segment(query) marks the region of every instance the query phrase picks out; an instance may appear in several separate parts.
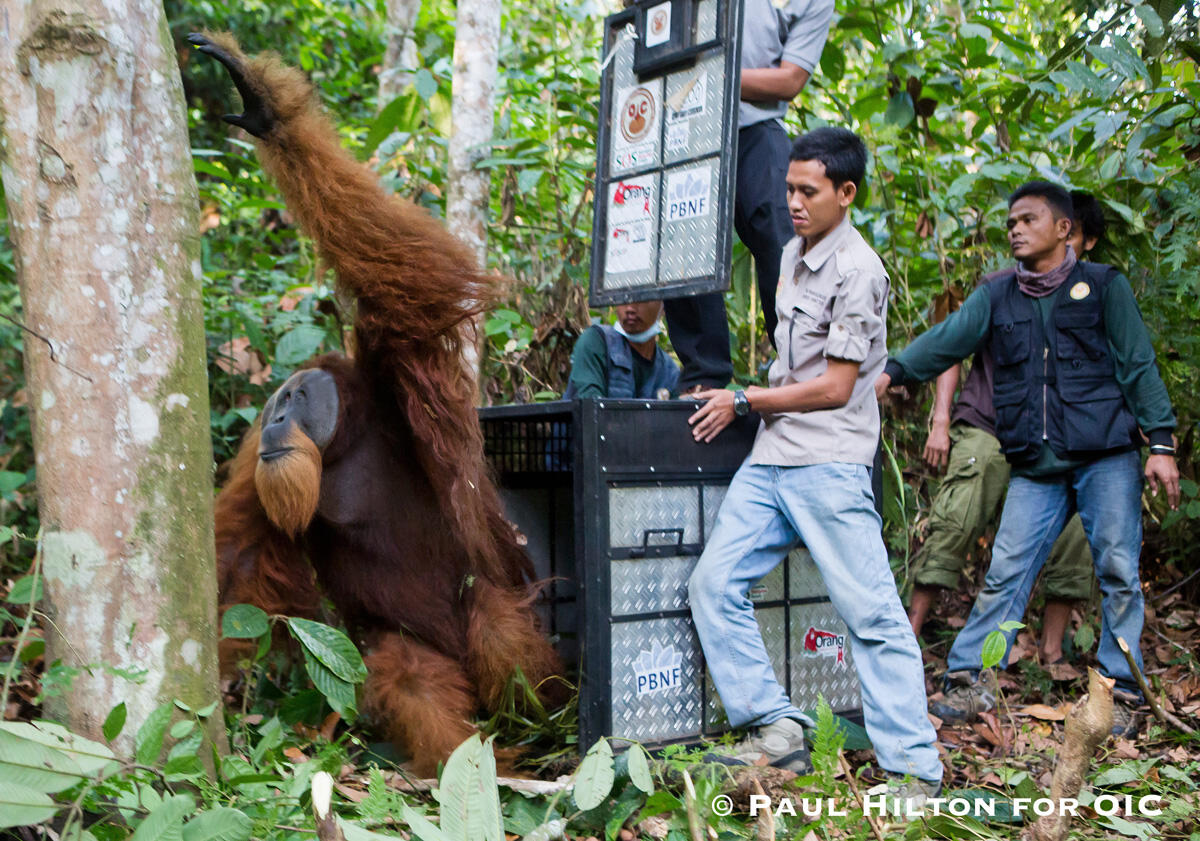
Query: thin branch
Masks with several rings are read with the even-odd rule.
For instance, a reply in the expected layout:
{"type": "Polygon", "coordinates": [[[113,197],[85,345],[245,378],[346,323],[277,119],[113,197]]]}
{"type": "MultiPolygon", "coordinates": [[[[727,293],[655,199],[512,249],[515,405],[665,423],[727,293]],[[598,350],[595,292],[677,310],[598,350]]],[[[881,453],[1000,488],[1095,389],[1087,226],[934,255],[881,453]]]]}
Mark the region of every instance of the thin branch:
{"type": "Polygon", "coordinates": [[[89,376],[67,364],[59,359],[53,343],[50,339],[35,331],[19,321],[4,313],[0,313],[0,317],[45,343],[48,348],[51,361],[61,366],[90,383],[94,383],[94,380],[89,376]]]}

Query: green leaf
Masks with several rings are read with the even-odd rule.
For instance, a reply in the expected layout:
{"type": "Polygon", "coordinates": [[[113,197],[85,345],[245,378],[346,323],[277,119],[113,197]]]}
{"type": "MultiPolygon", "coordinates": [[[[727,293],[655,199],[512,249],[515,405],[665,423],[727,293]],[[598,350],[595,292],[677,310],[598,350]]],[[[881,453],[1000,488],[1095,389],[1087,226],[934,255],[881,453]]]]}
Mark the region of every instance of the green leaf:
{"type": "Polygon", "coordinates": [[[195,711],[196,714],[199,718],[204,719],[212,715],[218,707],[218,701],[214,701],[195,711]]]}
{"type": "Polygon", "coordinates": [[[335,819],[346,841],[399,841],[399,836],[373,832],[349,821],[344,820],[339,817],[335,819]]]}
{"type": "Polygon", "coordinates": [[[225,807],[217,807],[201,814],[184,825],[182,831],[182,841],[249,841],[253,832],[253,821],[237,809],[225,807]]]}
{"type": "Polygon", "coordinates": [[[1134,7],[1135,12],[1145,27],[1149,35],[1153,38],[1161,38],[1164,33],[1164,25],[1162,19],[1157,12],[1152,6],[1145,4],[1139,4],[1134,7]]]}
{"type": "Polygon", "coordinates": [[[368,155],[376,150],[389,135],[396,131],[411,133],[419,128],[424,106],[422,99],[415,90],[407,90],[392,101],[381,111],[369,130],[363,145],[363,153],[368,155]]]}
{"type": "Polygon", "coordinates": [[[1084,623],[1076,631],[1073,637],[1073,642],[1075,646],[1079,651],[1084,652],[1090,650],[1095,640],[1095,632],[1091,625],[1084,623]]]}
{"type": "Polygon", "coordinates": [[[304,653],[306,669],[316,689],[322,693],[332,708],[349,721],[357,715],[356,693],[354,684],[345,681],[324,666],[306,647],[304,653]]]}
{"type": "Polygon", "coordinates": [[[163,746],[163,742],[173,714],[174,707],[172,703],[168,702],[158,707],[148,715],[135,737],[135,753],[137,764],[146,765],[154,765],[157,761],[163,746]]]}
{"type": "Polygon", "coordinates": [[[0,470],[0,493],[10,493],[16,490],[26,483],[26,473],[4,470],[0,470]]]}
{"type": "Polygon", "coordinates": [[[0,781],[46,793],[53,793],[68,788],[86,778],[75,761],[70,756],[55,748],[36,741],[26,739],[5,730],[0,732],[0,781]]]}
{"type": "Polygon", "coordinates": [[[83,775],[92,778],[110,773],[119,767],[112,751],[106,746],[70,732],[63,726],[54,722],[40,720],[33,722],[0,722],[0,730],[47,746],[62,752],[74,761],[83,775]]]}
{"type": "Polygon", "coordinates": [[[102,732],[106,740],[110,742],[114,740],[122,731],[127,719],[127,709],[124,702],[120,702],[111,709],[102,726],[102,732]]]}
{"type": "Polygon", "coordinates": [[[504,841],[504,837],[491,736],[485,743],[478,734],[474,734],[455,749],[447,761],[440,780],[437,795],[440,806],[441,831],[448,841],[504,841]]]}
{"type": "Polygon", "coordinates": [[[1026,627],[1026,625],[1019,621],[1012,620],[1003,622],[998,625],[999,630],[1003,632],[1007,632],[1021,629],[1026,627]]]}
{"type": "Polygon", "coordinates": [[[296,638],[309,652],[338,677],[350,683],[360,683],[366,679],[367,672],[361,656],[351,640],[342,632],[325,624],[305,619],[293,617],[288,620],[289,627],[296,638]]]}
{"type": "Polygon", "coordinates": [[[25,575],[15,582],[6,599],[7,603],[25,605],[40,601],[44,597],[41,576],[25,575]]]}
{"type": "Polygon", "coordinates": [[[1007,650],[1007,641],[1002,631],[996,630],[988,634],[982,647],[981,655],[982,667],[987,668],[992,668],[999,664],[1001,660],[1005,655],[1007,650]]]}
{"type": "Polygon", "coordinates": [[[291,328],[279,341],[276,347],[275,360],[278,365],[292,367],[305,361],[317,353],[321,347],[325,337],[324,329],[311,324],[300,324],[291,328]]]}
{"type": "Polygon", "coordinates": [[[14,533],[11,527],[4,525],[0,525],[0,543],[4,543],[9,541],[14,533]]]}
{"type": "Polygon", "coordinates": [[[406,803],[403,808],[403,817],[415,837],[421,841],[451,841],[448,837],[425,817],[406,803]]]}
{"type": "Polygon", "coordinates": [[[1140,767],[1125,764],[1108,768],[1096,775],[1092,782],[1096,786],[1115,786],[1138,780],[1143,776],[1140,767]]]}
{"type": "Polygon", "coordinates": [[[54,816],[60,807],[46,794],[33,789],[0,779],[0,829],[38,824],[54,816]]]}
{"type": "Polygon", "coordinates": [[[188,795],[175,795],[166,798],[139,824],[129,841],[182,841],[182,819],[195,809],[195,801],[188,795]]]}
{"type": "Polygon", "coordinates": [[[958,26],[959,36],[964,39],[973,38],[977,38],[985,40],[989,40],[992,36],[992,32],[988,27],[978,24],[968,22],[964,22],[958,26]]]}
{"type": "Polygon", "coordinates": [[[437,81],[429,70],[425,68],[421,68],[414,74],[413,81],[413,86],[418,95],[425,101],[429,101],[434,94],[437,93],[438,87],[437,81]]]}
{"type": "Polygon", "coordinates": [[[890,98],[884,117],[885,122],[902,128],[911,123],[915,116],[915,109],[911,96],[905,91],[900,91],[890,98]]]}
{"type": "Polygon", "coordinates": [[[182,739],[192,732],[195,727],[195,721],[189,718],[187,719],[182,719],[171,726],[169,733],[174,740],[182,739]]]}
{"type": "Polygon", "coordinates": [[[221,629],[222,637],[233,639],[246,639],[257,638],[267,633],[271,629],[268,615],[258,607],[247,604],[236,604],[229,607],[225,612],[222,618],[221,629]]]}
{"type": "Polygon", "coordinates": [[[577,771],[574,789],[574,799],[580,809],[586,811],[597,807],[608,797],[615,779],[612,750],[606,739],[600,738],[586,754],[577,771]]]}
{"type": "Polygon", "coordinates": [[[648,795],[654,792],[653,780],[649,768],[648,756],[640,744],[632,743],[627,751],[627,759],[630,781],[640,790],[648,795]]]}

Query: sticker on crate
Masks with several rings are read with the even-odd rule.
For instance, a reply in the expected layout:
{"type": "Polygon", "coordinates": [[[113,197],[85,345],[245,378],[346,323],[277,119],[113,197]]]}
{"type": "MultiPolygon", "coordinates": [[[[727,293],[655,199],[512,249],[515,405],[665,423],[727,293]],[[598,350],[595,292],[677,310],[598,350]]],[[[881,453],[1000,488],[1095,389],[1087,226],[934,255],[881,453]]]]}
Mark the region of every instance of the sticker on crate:
{"type": "Polygon", "coordinates": [[[836,657],[836,663],[845,666],[845,635],[819,629],[811,625],[804,636],[803,649],[806,656],[829,657],[836,657]]]}
{"type": "Polygon", "coordinates": [[[682,655],[679,649],[673,646],[664,647],[655,641],[650,651],[642,650],[632,664],[635,676],[636,694],[639,696],[652,693],[679,690],[682,686],[682,655]]]}

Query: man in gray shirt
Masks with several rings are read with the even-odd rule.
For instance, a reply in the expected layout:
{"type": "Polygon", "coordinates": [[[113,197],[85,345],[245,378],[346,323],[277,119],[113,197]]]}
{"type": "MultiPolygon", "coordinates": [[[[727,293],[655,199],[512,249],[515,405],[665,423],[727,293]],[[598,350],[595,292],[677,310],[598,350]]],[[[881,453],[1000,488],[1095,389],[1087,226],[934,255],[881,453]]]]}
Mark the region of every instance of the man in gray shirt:
{"type": "Polygon", "coordinates": [[[873,385],[886,362],[887,276],[880,259],[850,223],[849,209],[865,171],[866,150],[861,140],[844,128],[820,128],[801,137],[792,148],[785,182],[794,236],[785,248],[777,298],[776,357],[769,372],[770,388],[750,387],[744,391],[708,390],[696,396],[707,401],[690,419],[696,440],[709,442],[737,416],[756,410],[763,418],[752,451],[733,478],[708,541],[689,583],[689,602],[708,668],[733,726],[757,728],[727,759],[730,764],[769,764],[802,772],[808,762],[801,722],[804,718],[777,680],[747,596],[750,586],[777,566],[800,541],[808,548],[837,610],[847,625],[861,686],[865,723],[881,768],[895,776],[915,778],[895,785],[897,796],[921,802],[940,791],[942,769],[928,718],[921,655],[899,598],[882,539],[881,520],[874,507],[869,473],[878,441],[880,419],[873,385]]]}
{"type": "MultiPolygon", "coordinates": [[[[782,248],[792,236],[784,185],[790,142],[781,122],[792,100],[800,93],[820,59],[834,10],[833,0],[745,0],[742,28],[741,93],[734,223],[736,232],[750,250],[755,260],[767,335],[774,341],[776,292],[782,248]]],[[[666,301],[666,317],[671,343],[684,366],[679,388],[684,392],[697,386],[722,387],[732,379],[728,324],[722,292],[666,301]]]]}

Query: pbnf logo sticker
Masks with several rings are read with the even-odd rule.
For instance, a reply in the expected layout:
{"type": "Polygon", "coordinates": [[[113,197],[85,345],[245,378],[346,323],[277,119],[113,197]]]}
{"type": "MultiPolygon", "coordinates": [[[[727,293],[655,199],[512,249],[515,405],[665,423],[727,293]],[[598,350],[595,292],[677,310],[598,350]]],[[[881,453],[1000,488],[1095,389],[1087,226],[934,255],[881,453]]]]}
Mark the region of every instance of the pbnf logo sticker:
{"type": "Polygon", "coordinates": [[[837,664],[845,665],[844,651],[845,647],[845,635],[822,630],[811,625],[804,636],[803,649],[807,656],[835,657],[837,664]]]}
{"type": "Polygon", "coordinates": [[[643,87],[637,87],[630,92],[621,108],[620,117],[620,128],[623,138],[630,143],[638,142],[647,136],[654,123],[656,115],[656,106],[654,98],[650,91],[643,87]]]}
{"type": "Polygon", "coordinates": [[[636,694],[639,696],[651,693],[677,690],[682,687],[681,652],[675,646],[664,647],[655,641],[650,651],[642,650],[632,664],[635,678],[636,694]]]}

